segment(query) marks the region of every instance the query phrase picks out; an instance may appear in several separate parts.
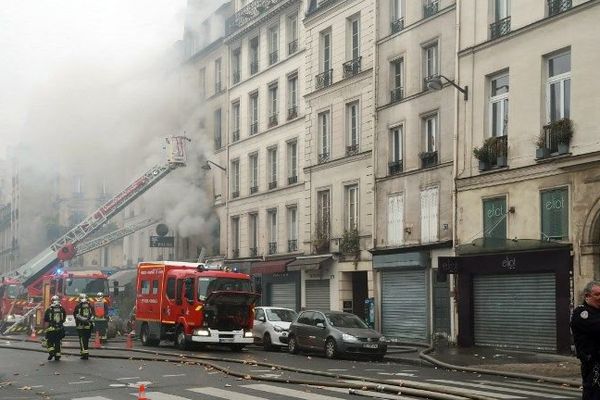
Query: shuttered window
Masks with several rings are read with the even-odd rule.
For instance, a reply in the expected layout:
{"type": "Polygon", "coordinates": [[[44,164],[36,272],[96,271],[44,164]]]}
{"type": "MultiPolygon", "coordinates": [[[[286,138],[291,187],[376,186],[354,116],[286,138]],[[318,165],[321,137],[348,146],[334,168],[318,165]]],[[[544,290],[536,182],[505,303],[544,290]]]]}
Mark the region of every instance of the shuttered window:
{"type": "Polygon", "coordinates": [[[541,240],[568,240],[568,188],[561,188],[558,189],[541,192],[541,218],[542,222],[541,231],[541,240]]]}
{"type": "Polygon", "coordinates": [[[505,239],[507,234],[506,219],[506,197],[501,197],[499,198],[487,199],[483,201],[484,238],[490,238],[505,239]]]}
{"type": "Polygon", "coordinates": [[[401,245],[403,242],[403,197],[400,195],[396,195],[388,197],[388,245],[401,245]]]}
{"type": "Polygon", "coordinates": [[[421,191],[421,242],[424,243],[433,242],[438,240],[438,187],[430,188],[421,191]]]}

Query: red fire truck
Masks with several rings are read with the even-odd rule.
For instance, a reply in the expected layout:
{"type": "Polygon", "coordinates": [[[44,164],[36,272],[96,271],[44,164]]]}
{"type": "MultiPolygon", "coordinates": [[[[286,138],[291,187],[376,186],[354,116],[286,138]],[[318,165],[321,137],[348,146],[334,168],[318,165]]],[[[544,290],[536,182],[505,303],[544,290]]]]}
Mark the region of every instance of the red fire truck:
{"type": "Polygon", "coordinates": [[[202,263],[166,262],[143,262],[138,265],[136,309],[136,332],[145,346],[154,346],[159,344],[160,340],[172,340],[179,349],[187,349],[192,343],[205,344],[227,344],[233,351],[239,351],[247,344],[253,343],[252,329],[254,317],[254,305],[258,296],[253,290],[250,276],[230,270],[228,267],[213,266],[202,263]]]}
{"type": "Polygon", "coordinates": [[[0,283],[0,325],[11,324],[24,314],[24,311],[28,304],[27,292],[24,289],[19,281],[4,277],[0,283]]]}

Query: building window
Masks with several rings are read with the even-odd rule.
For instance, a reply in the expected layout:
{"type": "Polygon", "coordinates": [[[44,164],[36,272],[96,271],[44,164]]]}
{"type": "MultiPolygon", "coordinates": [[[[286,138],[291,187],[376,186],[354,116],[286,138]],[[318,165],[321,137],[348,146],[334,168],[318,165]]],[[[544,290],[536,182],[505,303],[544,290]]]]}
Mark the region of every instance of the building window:
{"type": "Polygon", "coordinates": [[[568,188],[560,188],[541,192],[541,240],[568,240],[569,236],[569,211],[568,188]]]}
{"type": "Polygon", "coordinates": [[[298,79],[296,72],[288,77],[288,112],[287,119],[290,120],[298,116],[297,101],[298,79]]]}
{"type": "Polygon", "coordinates": [[[437,151],[437,145],[436,141],[437,135],[437,114],[433,114],[423,118],[424,136],[424,143],[425,147],[424,151],[429,153],[437,151]]]}
{"type": "Polygon", "coordinates": [[[241,76],[240,72],[241,70],[240,65],[241,67],[241,62],[240,56],[241,52],[240,48],[238,48],[232,51],[232,83],[235,84],[239,82],[240,82],[241,76]]]}
{"type": "Polygon", "coordinates": [[[490,131],[492,137],[504,136],[507,134],[507,130],[509,107],[509,74],[503,74],[490,80],[490,131]]]}
{"type": "Polygon", "coordinates": [[[391,95],[391,102],[401,101],[403,97],[403,67],[404,65],[403,58],[395,60],[390,63],[391,69],[391,88],[392,86],[391,95]]]}
{"type": "Polygon", "coordinates": [[[555,122],[564,118],[570,118],[571,67],[571,61],[570,52],[566,52],[549,58],[547,63],[548,69],[547,94],[547,113],[549,122],[555,122]]]}
{"type": "Polygon", "coordinates": [[[499,239],[506,239],[507,235],[507,225],[506,220],[507,210],[505,197],[498,197],[500,198],[487,199],[483,201],[483,224],[484,238],[499,239]]]}
{"type": "Polygon", "coordinates": [[[277,83],[269,85],[269,127],[277,126],[278,122],[278,87],[277,83]]]}
{"type": "Polygon", "coordinates": [[[238,100],[237,102],[233,103],[232,106],[232,111],[231,115],[232,121],[231,120],[232,132],[232,141],[235,142],[239,141],[240,137],[240,104],[238,100]]]}
{"type": "Polygon", "coordinates": [[[427,81],[439,75],[438,58],[438,46],[437,42],[427,46],[423,48],[423,52],[424,78],[424,90],[427,90],[427,81]]]}
{"type": "Polygon", "coordinates": [[[217,109],[214,113],[214,132],[215,148],[219,150],[222,146],[222,126],[221,115],[222,117],[221,109],[217,109]]]}
{"type": "Polygon", "coordinates": [[[359,223],[359,198],[358,185],[353,185],[345,186],[345,229],[349,230],[358,229],[359,223]]]}
{"type": "Polygon", "coordinates": [[[438,12],[439,8],[439,0],[425,0],[423,8],[423,18],[427,18],[434,15],[438,12]]]}
{"type": "Polygon", "coordinates": [[[420,199],[421,201],[421,243],[428,243],[438,241],[438,187],[433,187],[421,191],[420,199]]]}
{"type": "Polygon", "coordinates": [[[249,214],[249,257],[256,257],[258,254],[258,214],[254,213],[249,214]]]}
{"type": "Polygon", "coordinates": [[[277,210],[273,209],[268,211],[268,223],[269,245],[268,254],[277,254],[277,210]]]}
{"type": "Polygon", "coordinates": [[[231,184],[232,198],[236,198],[239,197],[240,181],[240,169],[239,160],[235,160],[231,162],[231,184]]]}
{"type": "Polygon", "coordinates": [[[320,44],[321,48],[320,57],[321,73],[316,76],[316,81],[315,88],[318,89],[331,85],[332,81],[331,53],[331,31],[326,31],[321,33],[320,40],[320,44]]]}
{"type": "Polygon", "coordinates": [[[288,54],[290,55],[294,53],[298,50],[298,18],[295,14],[287,17],[287,32],[288,54]]]}
{"type": "Polygon", "coordinates": [[[269,171],[268,175],[269,183],[268,182],[269,189],[273,189],[277,187],[277,148],[272,148],[268,150],[268,165],[269,171]]]}
{"type": "Polygon", "coordinates": [[[238,258],[239,256],[240,233],[239,228],[239,217],[234,217],[231,219],[232,225],[231,237],[232,243],[232,252],[233,258],[238,258]]]}
{"type": "Polygon", "coordinates": [[[298,166],[297,141],[296,140],[288,142],[287,146],[288,166],[288,184],[294,184],[298,182],[298,177],[297,172],[298,166]]]}
{"type": "Polygon", "coordinates": [[[254,135],[254,134],[258,133],[259,103],[258,92],[256,92],[250,95],[250,135],[254,135]]]}
{"type": "Polygon", "coordinates": [[[390,130],[390,157],[388,166],[389,170],[389,175],[393,175],[402,172],[403,169],[402,146],[403,127],[401,125],[390,130]]]}
{"type": "Polygon", "coordinates": [[[347,139],[346,156],[358,154],[359,150],[359,102],[355,101],[346,105],[347,123],[347,139]]]}
{"type": "Polygon", "coordinates": [[[75,175],[73,178],[73,195],[77,197],[82,195],[83,194],[82,185],[82,176],[80,175],[75,175]]]}
{"type": "Polygon", "coordinates": [[[206,72],[205,68],[203,68],[199,70],[199,74],[198,76],[199,80],[199,84],[200,96],[202,99],[206,98],[206,72]]]}
{"type": "Polygon", "coordinates": [[[221,72],[222,74],[221,65],[221,60],[220,58],[216,60],[215,61],[215,93],[220,93],[222,90],[222,77],[221,72]]]}
{"type": "Polygon", "coordinates": [[[259,66],[259,39],[260,38],[256,37],[250,40],[250,74],[252,75],[258,72],[259,66]]]}
{"type": "Polygon", "coordinates": [[[361,72],[360,40],[360,20],[358,15],[348,19],[348,26],[347,53],[351,59],[343,64],[343,77],[346,78],[353,76],[361,72]]]}
{"type": "Polygon", "coordinates": [[[330,111],[319,113],[318,118],[318,129],[319,135],[318,142],[319,150],[318,159],[319,163],[321,163],[329,160],[330,156],[330,111]]]}
{"type": "Polygon", "coordinates": [[[269,65],[272,65],[278,61],[278,57],[279,41],[278,37],[279,27],[275,26],[268,29],[269,47],[269,65]]]}
{"type": "Polygon", "coordinates": [[[388,213],[387,236],[388,245],[399,245],[403,244],[403,233],[404,229],[403,224],[403,199],[402,195],[398,194],[396,195],[388,196],[388,213]]]}
{"type": "Polygon", "coordinates": [[[254,193],[258,192],[259,173],[258,168],[258,154],[254,153],[249,156],[250,190],[250,194],[254,194],[254,193]]]}
{"type": "Polygon", "coordinates": [[[565,11],[569,10],[572,6],[572,0],[548,0],[548,14],[549,16],[553,16],[565,11]]]}
{"type": "Polygon", "coordinates": [[[404,27],[403,0],[390,0],[391,6],[391,34],[401,31],[404,27]]]}
{"type": "Polygon", "coordinates": [[[317,238],[329,238],[330,230],[330,190],[324,190],[317,193],[317,238]]]}
{"type": "Polygon", "coordinates": [[[297,207],[289,207],[287,211],[288,213],[288,252],[294,252],[298,250],[298,224],[297,207]]]}
{"type": "Polygon", "coordinates": [[[494,0],[494,21],[490,25],[490,38],[494,39],[499,37],[505,35],[511,31],[510,3],[510,0],[494,0]]]}

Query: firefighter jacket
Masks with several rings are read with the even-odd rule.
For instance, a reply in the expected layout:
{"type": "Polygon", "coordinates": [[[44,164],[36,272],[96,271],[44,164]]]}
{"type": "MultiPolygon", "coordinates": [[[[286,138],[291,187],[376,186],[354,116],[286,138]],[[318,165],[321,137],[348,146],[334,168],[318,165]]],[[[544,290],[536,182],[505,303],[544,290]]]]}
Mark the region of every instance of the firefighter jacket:
{"type": "Polygon", "coordinates": [[[584,363],[596,363],[600,362],[600,310],[585,303],[574,309],[571,319],[571,328],[575,344],[577,357],[584,363]]]}
{"type": "Polygon", "coordinates": [[[66,319],[66,312],[64,308],[60,305],[51,305],[45,312],[44,319],[45,323],[46,321],[49,325],[48,331],[49,330],[61,329],[66,319]]]}
{"type": "Polygon", "coordinates": [[[92,329],[93,325],[92,321],[95,315],[93,306],[88,302],[79,302],[75,308],[73,315],[75,319],[76,323],[76,327],[79,329],[92,329]]]}

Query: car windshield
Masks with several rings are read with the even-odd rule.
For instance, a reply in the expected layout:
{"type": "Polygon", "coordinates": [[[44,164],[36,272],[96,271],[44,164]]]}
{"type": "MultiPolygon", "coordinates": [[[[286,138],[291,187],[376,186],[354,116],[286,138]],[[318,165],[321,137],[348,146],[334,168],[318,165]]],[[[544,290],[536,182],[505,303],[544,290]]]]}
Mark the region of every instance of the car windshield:
{"type": "Polygon", "coordinates": [[[292,322],[298,314],[295,311],[287,309],[266,309],[266,313],[270,321],[275,321],[292,322]]]}
{"type": "Polygon", "coordinates": [[[107,293],[109,292],[108,284],[108,280],[103,278],[67,278],[67,284],[65,290],[65,295],[77,295],[83,293],[96,296],[98,292],[107,293]]]}
{"type": "Polygon", "coordinates": [[[208,295],[214,291],[230,291],[251,292],[251,281],[247,279],[226,278],[204,277],[200,277],[198,280],[198,300],[205,300],[208,296],[208,295]]]}
{"type": "Polygon", "coordinates": [[[357,316],[350,314],[329,314],[327,316],[329,324],[335,327],[348,328],[359,328],[368,329],[367,325],[359,318],[357,316]]]}

